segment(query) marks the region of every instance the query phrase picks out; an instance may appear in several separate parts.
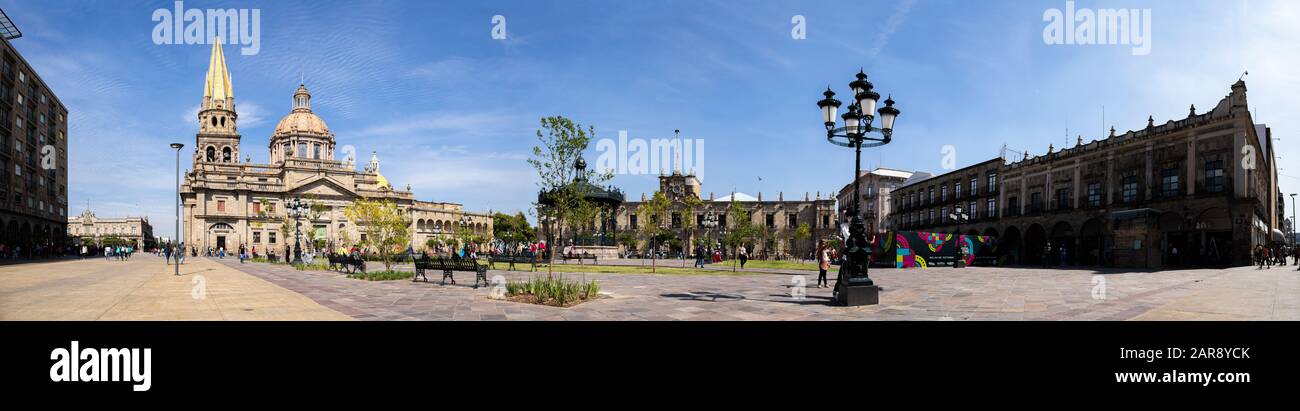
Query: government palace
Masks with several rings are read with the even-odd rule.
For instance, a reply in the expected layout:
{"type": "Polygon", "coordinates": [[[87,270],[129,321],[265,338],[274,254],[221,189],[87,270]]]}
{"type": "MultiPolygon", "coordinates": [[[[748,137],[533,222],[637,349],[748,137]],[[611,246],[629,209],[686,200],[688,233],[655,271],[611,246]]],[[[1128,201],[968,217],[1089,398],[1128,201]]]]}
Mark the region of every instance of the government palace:
{"type": "Polygon", "coordinates": [[[365,240],[364,232],[345,216],[344,209],[358,199],[390,201],[409,215],[413,246],[419,251],[429,238],[451,238],[456,227],[466,227],[479,236],[492,233],[492,219],[489,213],[467,212],[460,203],[417,201],[409,188],[397,189],[381,174],[378,156],[373,154],[363,170],[356,170],[355,159],[335,160],[335,137],[324,121],[311,111],[311,93],[301,83],[293,94],[291,111],[279,121],[269,141],[269,164],[253,164],[246,159],[240,163],[240,134],[237,127],[238,118],[229,71],[218,39],[213,45],[199,112],[192,169],[186,173],[180,191],[183,204],[183,238],[187,248],[200,250],[224,248],[231,252],[243,244],[258,251],[282,254],[295,241],[291,232],[286,239],[281,227],[288,221],[287,204],[295,198],[317,205],[320,212],[298,220],[303,232],[303,245],[309,244],[307,237],[325,241],[335,247],[345,247],[365,240]]]}

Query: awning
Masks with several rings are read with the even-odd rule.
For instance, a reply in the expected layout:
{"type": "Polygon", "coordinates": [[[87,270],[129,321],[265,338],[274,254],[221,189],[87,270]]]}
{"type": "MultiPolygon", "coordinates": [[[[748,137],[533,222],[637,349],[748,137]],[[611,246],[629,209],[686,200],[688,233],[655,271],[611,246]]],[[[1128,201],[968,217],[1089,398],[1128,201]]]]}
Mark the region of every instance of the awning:
{"type": "Polygon", "coordinates": [[[1281,231],[1282,230],[1276,229],[1272,229],[1272,241],[1277,242],[1285,242],[1286,234],[1281,231]]]}

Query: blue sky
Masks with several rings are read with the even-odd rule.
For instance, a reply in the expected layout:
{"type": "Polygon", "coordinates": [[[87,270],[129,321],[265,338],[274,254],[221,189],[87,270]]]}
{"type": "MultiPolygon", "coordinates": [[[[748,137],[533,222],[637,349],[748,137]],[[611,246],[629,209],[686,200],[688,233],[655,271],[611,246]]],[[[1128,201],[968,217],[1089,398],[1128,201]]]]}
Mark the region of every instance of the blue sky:
{"type": "MultiPolygon", "coordinates": [[[[892,94],[902,112],[893,144],[864,153],[865,165],[941,172],[942,146],[955,146],[958,167],[996,157],[1002,144],[1039,155],[1049,146],[1099,138],[1111,124],[1122,131],[1143,127],[1149,114],[1158,122],[1185,117],[1192,103],[1202,112],[1218,102],[1244,70],[1256,119],[1273,127],[1283,164],[1281,182],[1286,193],[1300,190],[1300,169],[1286,166],[1298,149],[1293,97],[1300,94],[1300,3],[1283,1],[1079,1],[1076,7],[1152,9],[1151,54],[1134,57],[1129,46],[1045,45],[1043,11],[1065,8],[1065,1],[563,1],[475,2],[190,1],[185,8],[261,8],[261,49],[257,55],[242,56],[234,46],[226,47],[241,123],[242,151],[258,163],[267,162],[267,140],[278,119],[289,112],[291,95],[301,74],[313,95],[313,107],[336,134],[338,146],[353,145],[362,162],[377,150],[384,174],[399,187],[411,183],[418,199],[460,202],[471,210],[525,211],[536,194],[534,171],[525,163],[540,116],[563,115],[596,127],[598,137],[668,138],[679,128],[685,137],[706,140],[704,192],[763,192],[765,198],[839,189],[851,175],[852,151],[827,144],[815,104],[828,84],[843,96],[858,67],[865,68],[880,93],[892,94]],[[491,39],[491,17],[506,16],[507,41],[491,39]],[[807,39],[790,38],[794,15],[806,17],[807,39]]],[[[192,148],[209,45],[154,45],[152,11],[173,6],[173,1],[2,1],[0,5],[25,34],[13,43],[70,110],[70,215],[82,212],[88,199],[98,215],[149,215],[158,235],[171,235],[174,156],[166,144],[177,140],[192,148]]],[[[657,187],[654,175],[617,175],[613,182],[634,197],[657,187]]]]}

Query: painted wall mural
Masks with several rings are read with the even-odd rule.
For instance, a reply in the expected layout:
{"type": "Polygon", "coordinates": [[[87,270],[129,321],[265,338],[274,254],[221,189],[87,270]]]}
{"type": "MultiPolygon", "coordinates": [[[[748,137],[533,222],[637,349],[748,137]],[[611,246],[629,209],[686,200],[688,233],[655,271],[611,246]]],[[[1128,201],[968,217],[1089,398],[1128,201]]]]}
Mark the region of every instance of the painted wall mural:
{"type": "Polygon", "coordinates": [[[968,254],[963,256],[967,266],[987,266],[996,265],[997,241],[995,237],[962,235],[928,232],[894,232],[891,241],[883,243],[880,252],[886,255],[893,254],[895,268],[925,268],[935,266],[953,266],[956,260],[958,245],[964,243],[968,254]]]}

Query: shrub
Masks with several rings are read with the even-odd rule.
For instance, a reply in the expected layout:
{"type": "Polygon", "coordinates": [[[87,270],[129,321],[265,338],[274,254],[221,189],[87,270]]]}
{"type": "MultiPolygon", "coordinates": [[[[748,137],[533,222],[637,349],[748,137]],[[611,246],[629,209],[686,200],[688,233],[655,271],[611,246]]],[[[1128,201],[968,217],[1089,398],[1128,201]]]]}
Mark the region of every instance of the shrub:
{"type": "Polygon", "coordinates": [[[598,298],[600,287],[596,279],[585,283],[563,279],[563,275],[549,278],[535,277],[526,281],[506,281],[506,292],[508,296],[518,298],[532,303],[557,306],[562,307],[598,298]]]}

